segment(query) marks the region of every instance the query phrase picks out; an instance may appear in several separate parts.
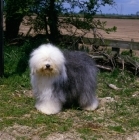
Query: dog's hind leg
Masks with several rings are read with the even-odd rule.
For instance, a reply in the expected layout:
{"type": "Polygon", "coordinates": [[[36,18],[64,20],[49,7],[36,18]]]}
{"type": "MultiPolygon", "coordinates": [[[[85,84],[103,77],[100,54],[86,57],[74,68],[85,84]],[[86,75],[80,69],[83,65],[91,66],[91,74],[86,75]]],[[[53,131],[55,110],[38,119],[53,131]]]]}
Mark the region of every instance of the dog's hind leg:
{"type": "Polygon", "coordinates": [[[85,109],[83,110],[88,110],[92,111],[96,109],[97,109],[99,103],[96,97],[95,99],[93,99],[92,103],[87,105],[81,108],[85,109]]]}
{"type": "Polygon", "coordinates": [[[96,109],[97,109],[99,103],[98,100],[95,95],[87,94],[82,94],[81,98],[80,96],[79,104],[82,109],[87,110],[91,110],[89,111],[93,110],[92,111],[96,109]]]}

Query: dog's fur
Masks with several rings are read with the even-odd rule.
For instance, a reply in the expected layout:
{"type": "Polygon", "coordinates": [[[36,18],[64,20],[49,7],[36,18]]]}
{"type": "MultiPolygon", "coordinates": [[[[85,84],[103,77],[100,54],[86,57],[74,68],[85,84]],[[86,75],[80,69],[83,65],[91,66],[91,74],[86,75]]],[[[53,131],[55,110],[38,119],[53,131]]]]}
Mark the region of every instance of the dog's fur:
{"type": "Polygon", "coordinates": [[[43,113],[48,114],[54,114],[60,112],[63,106],[67,103],[71,104],[75,102],[78,103],[81,108],[87,110],[95,110],[98,106],[98,101],[95,94],[97,81],[97,69],[94,62],[91,57],[89,57],[86,53],[75,51],[71,52],[67,51],[63,51],[63,52],[59,49],[51,44],[45,44],[40,46],[32,52],[30,57],[29,64],[31,72],[31,82],[33,90],[34,95],[36,98],[36,103],[35,107],[40,111],[43,113]]]}

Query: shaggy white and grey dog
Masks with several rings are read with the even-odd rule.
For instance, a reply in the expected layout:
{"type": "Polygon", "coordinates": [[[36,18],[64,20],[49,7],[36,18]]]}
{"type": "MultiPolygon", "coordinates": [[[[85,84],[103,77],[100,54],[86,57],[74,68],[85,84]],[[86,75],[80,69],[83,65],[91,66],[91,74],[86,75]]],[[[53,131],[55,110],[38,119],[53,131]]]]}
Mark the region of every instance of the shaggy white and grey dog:
{"type": "Polygon", "coordinates": [[[33,93],[36,98],[36,102],[35,107],[40,111],[43,113],[48,114],[54,114],[59,112],[66,103],[67,103],[71,104],[76,102],[82,109],[89,110],[95,110],[98,106],[98,101],[95,94],[97,81],[96,76],[97,78],[97,69],[94,62],[91,57],[90,57],[85,53],[77,51],[69,52],[71,51],[62,51],[56,47],[51,44],[45,44],[40,46],[31,53],[29,63],[30,68],[31,72],[31,82],[33,90],[33,93]]]}

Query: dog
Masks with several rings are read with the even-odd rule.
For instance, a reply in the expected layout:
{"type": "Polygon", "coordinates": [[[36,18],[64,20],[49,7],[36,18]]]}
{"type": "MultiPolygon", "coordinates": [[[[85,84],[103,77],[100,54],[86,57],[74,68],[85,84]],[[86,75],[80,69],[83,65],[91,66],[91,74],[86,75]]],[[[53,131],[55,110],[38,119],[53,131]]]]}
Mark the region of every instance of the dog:
{"type": "Polygon", "coordinates": [[[60,49],[55,46],[51,44],[44,44],[37,47],[39,48],[34,49],[30,55],[29,64],[30,69],[31,83],[33,90],[33,94],[36,99],[36,101],[35,105],[36,109],[45,114],[55,114],[61,111],[63,107],[66,103],[71,104],[77,103],[81,109],[94,111],[98,106],[98,100],[96,96],[97,80],[97,68],[95,63],[91,57],[84,52],[78,51],[61,51],[60,49]]]}

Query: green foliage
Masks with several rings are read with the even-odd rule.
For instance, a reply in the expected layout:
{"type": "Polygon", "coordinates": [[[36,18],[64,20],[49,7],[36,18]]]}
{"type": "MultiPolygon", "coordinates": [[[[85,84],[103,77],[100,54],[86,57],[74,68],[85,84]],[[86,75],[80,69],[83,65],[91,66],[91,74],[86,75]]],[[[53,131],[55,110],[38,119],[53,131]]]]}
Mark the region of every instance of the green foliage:
{"type": "Polygon", "coordinates": [[[4,0],[4,11],[6,15],[6,18],[16,16],[17,19],[19,15],[20,16],[23,16],[28,15],[31,10],[31,6],[33,5],[34,1],[35,0],[16,0],[18,1],[12,0],[4,0]]]}

